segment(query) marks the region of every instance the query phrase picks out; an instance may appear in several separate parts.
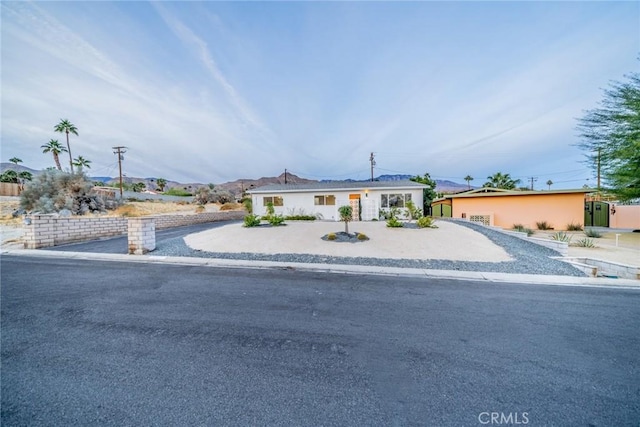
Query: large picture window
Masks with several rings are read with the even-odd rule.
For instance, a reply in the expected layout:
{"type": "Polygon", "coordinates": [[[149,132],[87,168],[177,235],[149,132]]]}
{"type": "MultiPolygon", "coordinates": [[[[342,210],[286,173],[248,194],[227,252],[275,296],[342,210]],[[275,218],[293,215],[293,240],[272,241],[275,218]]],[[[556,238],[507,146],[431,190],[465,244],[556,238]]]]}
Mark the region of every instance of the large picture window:
{"type": "Polygon", "coordinates": [[[381,208],[404,208],[407,202],[412,200],[410,193],[400,194],[402,193],[393,193],[389,194],[381,194],[381,208]]]}
{"type": "Polygon", "coordinates": [[[335,205],[336,200],[334,195],[315,195],[314,198],[314,203],[316,206],[325,205],[335,205]]]}
{"type": "Polygon", "coordinates": [[[281,196],[270,196],[268,197],[263,197],[263,206],[267,206],[270,203],[272,203],[274,207],[277,206],[283,206],[283,197],[281,196]]]}

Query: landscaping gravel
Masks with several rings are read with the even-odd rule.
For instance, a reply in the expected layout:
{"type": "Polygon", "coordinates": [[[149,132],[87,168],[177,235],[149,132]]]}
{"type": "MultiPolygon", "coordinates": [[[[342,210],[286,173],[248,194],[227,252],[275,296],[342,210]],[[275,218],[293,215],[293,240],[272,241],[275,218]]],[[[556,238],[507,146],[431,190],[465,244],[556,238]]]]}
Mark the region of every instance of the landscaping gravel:
{"type": "Polygon", "coordinates": [[[430,259],[398,259],[359,257],[340,257],[293,253],[274,254],[209,252],[192,249],[186,245],[182,237],[165,240],[153,251],[153,256],[177,256],[257,261],[269,261],[299,263],[311,263],[357,265],[369,265],[387,267],[416,268],[427,269],[509,273],[524,274],[557,275],[584,277],[585,273],[564,262],[549,257],[561,256],[556,251],[486,227],[466,221],[454,221],[458,224],[470,228],[487,237],[495,244],[503,248],[514,259],[510,261],[492,263],[488,262],[458,261],[430,259]]]}

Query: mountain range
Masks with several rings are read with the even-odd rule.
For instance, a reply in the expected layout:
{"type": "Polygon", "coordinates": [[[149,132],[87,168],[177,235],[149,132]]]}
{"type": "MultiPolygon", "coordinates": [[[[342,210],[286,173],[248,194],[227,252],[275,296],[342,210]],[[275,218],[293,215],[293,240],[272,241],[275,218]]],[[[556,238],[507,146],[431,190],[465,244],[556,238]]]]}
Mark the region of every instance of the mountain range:
{"type": "MultiPolygon", "coordinates": [[[[258,179],[240,179],[233,181],[220,184],[215,184],[215,188],[224,189],[236,195],[242,194],[246,189],[257,188],[268,184],[303,183],[319,182],[317,180],[311,180],[299,177],[291,173],[284,174],[274,177],[262,177],[258,179]]],[[[460,184],[452,181],[435,179],[437,192],[446,193],[454,193],[466,190],[469,188],[466,184],[460,184]]],[[[143,182],[148,190],[157,190],[157,178],[147,178],[123,177],[123,182],[130,184],[143,182]]],[[[42,171],[32,169],[25,166],[2,162],[0,165],[0,174],[9,168],[18,172],[27,171],[35,176],[42,171]]],[[[168,180],[164,190],[172,188],[182,188],[188,191],[194,190],[199,187],[206,185],[202,183],[182,183],[175,181],[168,180]]],[[[384,174],[374,178],[377,181],[392,181],[407,180],[411,178],[411,175],[401,174],[390,175],[384,174]]],[[[90,176],[93,181],[100,182],[106,185],[116,184],[120,181],[118,177],[90,176]]],[[[348,182],[363,182],[357,180],[347,179],[348,182]]],[[[329,180],[322,180],[321,182],[329,182],[329,180]]]]}

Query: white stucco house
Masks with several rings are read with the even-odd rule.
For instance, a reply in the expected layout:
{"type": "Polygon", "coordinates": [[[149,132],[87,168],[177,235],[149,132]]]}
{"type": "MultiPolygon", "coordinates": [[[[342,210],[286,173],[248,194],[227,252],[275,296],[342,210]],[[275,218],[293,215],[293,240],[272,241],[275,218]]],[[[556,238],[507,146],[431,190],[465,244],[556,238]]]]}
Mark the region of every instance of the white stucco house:
{"type": "Polygon", "coordinates": [[[420,209],[423,205],[423,189],[427,187],[422,184],[407,180],[405,181],[382,181],[350,182],[346,181],[326,182],[317,182],[301,184],[272,184],[252,189],[246,192],[251,195],[254,213],[261,215],[266,213],[268,203],[273,203],[276,214],[289,215],[303,214],[310,215],[320,214],[322,219],[339,221],[338,207],[345,205],[352,205],[354,214],[353,219],[366,221],[378,219],[380,210],[388,210],[394,207],[400,208],[404,211],[407,201],[411,200],[420,209]]]}

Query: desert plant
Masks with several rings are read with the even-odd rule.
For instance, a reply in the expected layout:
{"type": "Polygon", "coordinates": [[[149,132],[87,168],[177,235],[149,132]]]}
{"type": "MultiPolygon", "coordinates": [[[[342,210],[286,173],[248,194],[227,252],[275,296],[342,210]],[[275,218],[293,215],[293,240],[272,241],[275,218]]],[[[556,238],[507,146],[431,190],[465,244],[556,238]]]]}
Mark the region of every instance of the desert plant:
{"type": "Polygon", "coordinates": [[[572,222],[572,223],[567,224],[567,228],[566,226],[567,231],[583,231],[583,227],[581,224],[572,222]]]}
{"type": "Polygon", "coordinates": [[[361,241],[364,241],[370,239],[366,235],[362,233],[358,233],[357,235],[357,239],[361,241]]]}
{"type": "Polygon", "coordinates": [[[227,203],[220,206],[219,209],[221,211],[239,210],[242,208],[242,204],[236,203],[227,203]]]}
{"type": "Polygon", "coordinates": [[[553,229],[551,225],[546,221],[540,221],[535,223],[538,230],[551,230],[553,229]]]}
{"type": "Polygon", "coordinates": [[[394,228],[399,228],[403,227],[404,224],[400,221],[394,216],[391,217],[391,218],[386,221],[386,223],[387,227],[394,228]]]}
{"type": "Polygon", "coordinates": [[[211,190],[209,198],[209,202],[223,204],[232,202],[235,200],[232,194],[228,191],[221,189],[216,188],[212,190],[208,187],[211,190]]]}
{"type": "Polygon", "coordinates": [[[205,212],[205,206],[200,204],[196,207],[196,213],[201,213],[205,212]]]}
{"type": "Polygon", "coordinates": [[[551,238],[552,238],[552,240],[563,242],[570,243],[572,236],[563,231],[561,231],[553,234],[551,238]]]}
{"type": "Polygon", "coordinates": [[[575,243],[575,246],[589,248],[593,248],[596,246],[595,245],[592,239],[588,238],[584,238],[579,240],[575,243]]]}
{"type": "Polygon", "coordinates": [[[417,221],[417,226],[420,228],[435,228],[434,224],[433,223],[433,219],[430,217],[425,216],[420,218],[417,221]]]}
{"type": "Polygon", "coordinates": [[[252,199],[248,197],[242,200],[242,204],[243,204],[246,211],[250,214],[254,213],[253,212],[253,206],[252,199]]]}
{"type": "Polygon", "coordinates": [[[83,214],[94,211],[103,211],[105,207],[104,200],[92,193],[93,184],[81,171],[76,174],[70,174],[53,169],[43,171],[32,181],[26,185],[21,195],[20,205],[23,209],[45,213],[57,212],[63,209],[68,209],[74,214],[83,214]]]}
{"type": "Polygon", "coordinates": [[[272,202],[268,202],[266,206],[266,216],[265,214],[266,219],[267,219],[275,214],[275,210],[274,205],[272,202]]]}
{"type": "Polygon", "coordinates": [[[196,191],[194,200],[198,205],[202,205],[202,206],[209,202],[209,200],[211,193],[209,188],[207,187],[199,187],[196,191]]]}
{"type": "Polygon", "coordinates": [[[348,205],[344,205],[344,206],[339,207],[338,211],[340,216],[340,220],[344,222],[345,224],[345,233],[349,234],[348,233],[348,224],[352,219],[353,210],[352,206],[348,205]]]}
{"type": "Polygon", "coordinates": [[[337,237],[335,233],[328,233],[327,236],[327,240],[332,240],[330,241],[336,240],[337,237]]]}
{"type": "Polygon", "coordinates": [[[316,216],[312,215],[288,215],[284,217],[286,221],[290,220],[299,221],[312,221],[317,219],[316,216]]]}
{"type": "Polygon", "coordinates": [[[422,211],[416,207],[417,206],[413,203],[414,202],[410,200],[406,202],[406,209],[407,217],[408,217],[410,221],[415,219],[416,220],[420,219],[422,216],[422,211]]]}
{"type": "Polygon", "coordinates": [[[598,231],[594,229],[586,229],[584,232],[587,237],[592,238],[601,238],[602,236],[602,234],[598,231]]]}
{"type": "Polygon", "coordinates": [[[528,228],[521,224],[514,224],[513,227],[514,230],[520,232],[526,233],[528,237],[529,236],[530,236],[535,233],[534,232],[532,229],[528,228]]]}
{"type": "Polygon", "coordinates": [[[260,225],[260,219],[257,215],[249,214],[244,217],[244,227],[255,227],[260,225]]]}
{"type": "Polygon", "coordinates": [[[61,171],[62,170],[59,158],[59,154],[68,150],[62,146],[57,140],[51,139],[48,143],[41,146],[43,149],[43,153],[52,153],[57,169],[61,171]]]}
{"type": "Polygon", "coordinates": [[[69,120],[65,119],[61,119],[59,123],[54,126],[54,131],[61,133],[66,133],[67,151],[69,155],[70,169],[72,174],[74,173],[73,164],[74,166],[69,142],[69,132],[77,136],[78,136],[78,132],[76,127],[69,120]]]}
{"type": "Polygon", "coordinates": [[[270,217],[269,215],[268,222],[273,226],[277,226],[284,225],[285,220],[283,216],[281,215],[271,215],[270,217]]]}

